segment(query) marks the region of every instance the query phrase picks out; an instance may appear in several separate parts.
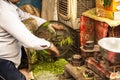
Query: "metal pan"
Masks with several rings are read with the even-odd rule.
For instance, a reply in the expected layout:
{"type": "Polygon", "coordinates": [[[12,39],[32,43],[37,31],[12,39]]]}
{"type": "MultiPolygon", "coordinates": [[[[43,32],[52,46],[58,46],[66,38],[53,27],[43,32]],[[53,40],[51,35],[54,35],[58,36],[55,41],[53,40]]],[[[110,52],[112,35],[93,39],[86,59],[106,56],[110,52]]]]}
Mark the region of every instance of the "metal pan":
{"type": "Polygon", "coordinates": [[[111,62],[112,63],[120,63],[120,38],[110,37],[106,37],[108,38],[103,38],[98,41],[98,43],[100,47],[102,56],[107,60],[111,62]]]}

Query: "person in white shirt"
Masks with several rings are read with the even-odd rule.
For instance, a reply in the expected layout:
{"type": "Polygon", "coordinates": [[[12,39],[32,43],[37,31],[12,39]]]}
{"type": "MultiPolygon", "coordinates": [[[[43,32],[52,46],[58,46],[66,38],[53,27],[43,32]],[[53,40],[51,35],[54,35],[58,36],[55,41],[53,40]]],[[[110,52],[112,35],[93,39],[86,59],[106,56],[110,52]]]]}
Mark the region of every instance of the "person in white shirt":
{"type": "Polygon", "coordinates": [[[54,44],[44,39],[40,38],[37,37],[30,32],[22,22],[22,20],[32,17],[33,18],[37,21],[38,26],[39,26],[43,23],[47,21],[45,20],[40,18],[29,14],[29,13],[24,12],[21,10],[15,5],[13,5],[21,0],[0,0],[0,78],[2,78],[4,80],[26,80],[26,79],[22,73],[17,69],[20,64],[21,58],[21,46],[23,46],[27,48],[32,48],[38,50],[48,49],[53,51],[57,57],[58,55],[59,57],[59,53],[60,54],[58,50],[54,45],[54,44]]]}

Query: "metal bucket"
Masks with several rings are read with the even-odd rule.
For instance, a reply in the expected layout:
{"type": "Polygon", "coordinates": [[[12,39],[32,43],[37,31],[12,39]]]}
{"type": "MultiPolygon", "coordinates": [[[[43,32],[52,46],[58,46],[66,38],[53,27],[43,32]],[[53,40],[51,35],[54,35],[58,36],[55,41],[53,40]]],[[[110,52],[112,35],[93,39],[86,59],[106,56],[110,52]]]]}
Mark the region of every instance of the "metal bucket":
{"type": "Polygon", "coordinates": [[[120,63],[120,38],[110,37],[106,38],[103,38],[98,41],[98,43],[100,47],[103,58],[104,58],[112,63],[116,63],[114,64],[119,63],[120,63]]]}

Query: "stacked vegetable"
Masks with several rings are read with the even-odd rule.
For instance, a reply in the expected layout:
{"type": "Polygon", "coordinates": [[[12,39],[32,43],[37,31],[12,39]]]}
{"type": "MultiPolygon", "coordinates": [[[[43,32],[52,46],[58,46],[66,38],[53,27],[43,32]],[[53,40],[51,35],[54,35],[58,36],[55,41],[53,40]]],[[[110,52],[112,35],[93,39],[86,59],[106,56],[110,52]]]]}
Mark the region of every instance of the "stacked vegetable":
{"type": "Polygon", "coordinates": [[[40,74],[45,71],[49,71],[49,72],[57,75],[58,74],[63,74],[64,70],[64,65],[68,63],[65,59],[60,59],[54,62],[39,62],[32,67],[34,67],[33,71],[35,75],[36,76],[40,74]]]}

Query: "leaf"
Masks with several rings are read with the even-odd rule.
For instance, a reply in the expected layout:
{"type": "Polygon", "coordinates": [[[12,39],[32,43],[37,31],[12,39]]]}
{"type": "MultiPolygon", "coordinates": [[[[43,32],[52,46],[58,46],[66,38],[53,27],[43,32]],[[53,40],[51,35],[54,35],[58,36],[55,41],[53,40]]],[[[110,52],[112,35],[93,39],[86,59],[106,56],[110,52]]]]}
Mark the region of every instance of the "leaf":
{"type": "Polygon", "coordinates": [[[44,23],[43,22],[42,27],[46,27],[51,23],[48,21],[44,23]]]}

